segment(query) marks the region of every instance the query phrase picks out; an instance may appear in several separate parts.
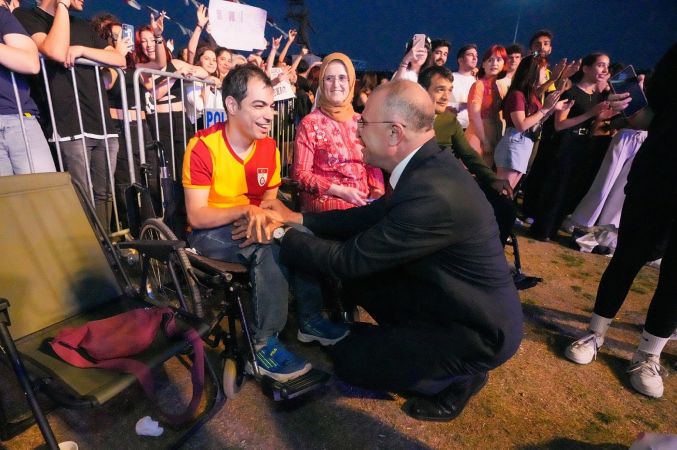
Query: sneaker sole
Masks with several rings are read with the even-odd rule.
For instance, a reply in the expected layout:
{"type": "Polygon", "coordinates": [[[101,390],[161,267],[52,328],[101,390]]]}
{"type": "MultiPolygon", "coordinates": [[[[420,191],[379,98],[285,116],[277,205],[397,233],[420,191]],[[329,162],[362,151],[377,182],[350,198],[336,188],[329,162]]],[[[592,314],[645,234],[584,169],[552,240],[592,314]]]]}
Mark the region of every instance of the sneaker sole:
{"type": "MultiPolygon", "coordinates": [[[[304,375],[309,372],[312,368],[311,363],[306,363],[304,368],[292,373],[288,374],[281,374],[269,371],[265,369],[258,365],[259,375],[264,375],[269,377],[281,383],[285,383],[286,382],[304,375]]],[[[251,363],[252,362],[247,361],[245,368],[246,373],[255,377],[257,376],[251,363]]]]}
{"type": "Polygon", "coordinates": [[[591,363],[594,359],[594,357],[584,360],[579,358],[575,355],[570,352],[569,348],[568,347],[565,351],[565,357],[572,362],[573,362],[580,365],[586,365],[591,363]]]}
{"type": "Polygon", "coordinates": [[[333,339],[325,338],[310,334],[303,333],[300,329],[297,334],[297,339],[301,342],[306,343],[317,342],[324,346],[328,346],[333,345],[343,339],[349,335],[349,331],[347,331],[341,336],[337,338],[333,339]]]}
{"type": "Polygon", "coordinates": [[[630,377],[631,386],[639,393],[640,393],[648,397],[654,398],[658,398],[662,397],[664,392],[662,388],[659,392],[654,392],[647,390],[647,388],[639,384],[639,382],[635,382],[634,378],[630,377]]]}

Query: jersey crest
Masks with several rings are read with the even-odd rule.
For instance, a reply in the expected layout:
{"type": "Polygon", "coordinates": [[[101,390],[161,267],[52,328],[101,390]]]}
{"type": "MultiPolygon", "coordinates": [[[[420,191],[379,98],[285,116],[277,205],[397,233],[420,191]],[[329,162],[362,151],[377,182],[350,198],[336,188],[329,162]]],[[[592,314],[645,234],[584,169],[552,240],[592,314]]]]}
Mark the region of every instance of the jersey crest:
{"type": "Polygon", "coordinates": [[[257,177],[258,183],[261,187],[265,186],[268,180],[268,168],[257,168],[257,177]]]}

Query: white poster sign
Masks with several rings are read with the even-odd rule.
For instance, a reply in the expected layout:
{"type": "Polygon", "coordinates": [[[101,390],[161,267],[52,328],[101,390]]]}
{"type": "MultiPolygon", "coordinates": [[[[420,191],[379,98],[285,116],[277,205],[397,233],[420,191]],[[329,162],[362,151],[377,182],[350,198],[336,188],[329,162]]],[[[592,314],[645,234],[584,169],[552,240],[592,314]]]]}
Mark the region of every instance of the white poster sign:
{"type": "Polygon", "coordinates": [[[230,49],[248,51],[265,48],[265,39],[264,35],[267,16],[267,10],[224,0],[210,0],[208,10],[211,35],[219,46],[225,47],[230,49]]]}
{"type": "Polygon", "coordinates": [[[279,68],[271,68],[271,77],[274,84],[273,88],[274,92],[274,100],[277,101],[289,99],[295,97],[295,94],[291,85],[289,81],[285,80],[281,81],[276,84],[274,80],[282,73],[283,69],[279,68]]]}

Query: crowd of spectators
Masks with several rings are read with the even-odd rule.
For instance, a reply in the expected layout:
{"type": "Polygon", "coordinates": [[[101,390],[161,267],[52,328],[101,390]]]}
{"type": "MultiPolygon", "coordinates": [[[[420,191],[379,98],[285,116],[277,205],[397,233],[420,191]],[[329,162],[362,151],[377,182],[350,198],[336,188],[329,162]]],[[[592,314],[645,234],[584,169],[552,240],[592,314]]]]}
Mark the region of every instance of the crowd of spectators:
{"type": "MultiPolygon", "coordinates": [[[[637,122],[618,113],[617,98],[610,98],[609,77],[624,67],[605,53],[591,53],[579,59],[551,61],[554,34],[546,30],[537,31],[526,46],[495,44],[484,50],[470,43],[457,46],[454,73],[446,68],[453,46],[448,40],[416,35],[407,45],[404,56],[390,77],[376,72],[356,73],[349,56],[337,52],[314,60],[305,46],[291,50],[298,33],[291,29],[286,37],[272,38],[268,50],[244,54],[218,46],[209,33],[207,8],[197,7],[196,24],[186,49],[176,49],[163,38],[164,16],[151,15],[149,23],[138,27],[132,37],[124,35],[121,20],[107,13],[88,21],[69,14],[83,9],[83,0],[44,0],[35,8],[18,8],[18,0],[8,0],[0,8],[0,119],[3,131],[0,141],[0,175],[67,170],[75,180],[90,188],[100,222],[111,224],[112,185],[119,200],[130,183],[130,163],[139,171],[142,155],[136,137],[140,125],[147,162],[155,174],[162,163],[150,145],[159,140],[168,151],[166,164],[177,179],[181,177],[185,147],[196,132],[206,127],[205,110],[225,110],[224,86],[233,67],[248,65],[262,69],[274,85],[288,84],[295,94],[295,139],[292,176],[299,184],[302,211],[315,212],[364,206],[386,194],[388,174],[362,160],[363,142],[356,137],[358,128],[371,124],[360,117],[374,89],[391,79],[419,82],[435,104],[435,137],[440,145],[450,148],[472,174],[493,207],[504,244],[515,222],[514,207],[533,238],[544,241],[594,232],[595,225],[623,229],[624,188],[633,161],[644,141],[651,142],[651,132],[634,130],[637,122]],[[138,81],[143,105],[134,105],[134,71],[140,67],[151,70],[138,81]],[[152,70],[184,76],[204,82],[185,82],[158,74],[152,70]],[[76,64],[78,57],[123,71],[76,64]],[[38,54],[44,56],[48,85],[43,84],[38,54]],[[120,90],[126,89],[128,102],[125,113],[120,90]],[[124,137],[130,131],[132,148],[128,150],[124,137]],[[101,80],[105,94],[95,95],[101,80]],[[125,128],[124,116],[129,116],[129,130],[125,128]]],[[[577,363],[590,363],[604,340],[604,334],[628,291],[611,285],[618,278],[629,284],[646,259],[657,259],[675,246],[674,224],[663,226],[643,248],[620,232],[617,246],[634,263],[613,263],[603,281],[590,328],[591,334],[573,344],[565,355],[577,363]]],[[[663,394],[658,356],[675,327],[675,308],[666,306],[665,291],[675,292],[662,273],[654,316],[643,335],[645,343],[633,357],[632,386],[653,398],[663,394]]],[[[662,186],[664,201],[650,200],[656,210],[673,212],[659,214],[661,224],[674,215],[674,187],[662,186]]],[[[665,122],[665,107],[655,106],[653,125],[655,130],[665,122]]],[[[634,205],[647,194],[634,179],[634,205]]],[[[159,186],[150,181],[156,209],[160,207],[159,186]]],[[[674,100],[674,83],[663,84],[663,94],[674,100]]],[[[674,46],[660,75],[674,67],[674,46]]],[[[666,167],[674,167],[674,156],[665,157],[666,167]]],[[[615,244],[598,251],[614,252],[615,244]]],[[[675,265],[671,255],[666,264],[675,265]]]]}

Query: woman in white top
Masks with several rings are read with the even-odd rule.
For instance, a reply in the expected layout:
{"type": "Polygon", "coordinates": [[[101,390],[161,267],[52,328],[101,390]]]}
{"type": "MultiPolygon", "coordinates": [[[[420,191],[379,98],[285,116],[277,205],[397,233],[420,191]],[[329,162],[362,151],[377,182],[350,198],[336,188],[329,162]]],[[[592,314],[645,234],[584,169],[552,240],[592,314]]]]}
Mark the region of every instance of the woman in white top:
{"type": "Polygon", "coordinates": [[[198,130],[203,129],[204,125],[203,117],[205,109],[224,109],[221,93],[221,81],[217,74],[217,59],[216,54],[210,47],[201,47],[196,53],[196,61],[210,76],[204,80],[208,83],[192,82],[185,83],[185,87],[186,115],[192,125],[198,130]]]}

